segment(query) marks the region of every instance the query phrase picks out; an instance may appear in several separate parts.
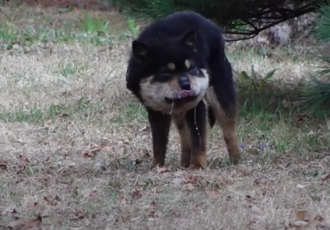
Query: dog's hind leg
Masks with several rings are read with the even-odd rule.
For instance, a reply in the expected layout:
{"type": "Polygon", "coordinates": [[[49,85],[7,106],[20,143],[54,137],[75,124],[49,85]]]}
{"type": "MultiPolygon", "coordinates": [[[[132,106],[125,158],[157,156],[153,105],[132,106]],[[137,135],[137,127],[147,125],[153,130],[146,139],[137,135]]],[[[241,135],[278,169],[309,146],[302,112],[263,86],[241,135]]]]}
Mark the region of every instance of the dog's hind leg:
{"type": "Polygon", "coordinates": [[[165,156],[167,147],[169,130],[170,130],[171,118],[171,116],[166,114],[148,109],[148,117],[151,128],[152,136],[152,141],[154,158],[148,167],[153,168],[157,165],[162,166],[163,166],[165,162],[165,156]]]}
{"type": "Polygon", "coordinates": [[[190,134],[191,148],[192,149],[190,162],[192,166],[197,169],[200,168],[205,168],[207,165],[206,149],[207,135],[207,113],[206,106],[203,100],[198,103],[195,109],[189,110],[186,114],[186,119],[187,125],[189,129],[190,134]]]}
{"type": "Polygon", "coordinates": [[[174,122],[179,134],[181,147],[181,153],[180,162],[181,166],[187,168],[190,166],[191,152],[192,151],[191,144],[190,133],[189,128],[187,125],[186,119],[185,118],[185,114],[181,114],[183,115],[174,116],[173,118],[174,122]]]}
{"type": "Polygon", "coordinates": [[[206,94],[206,99],[212,108],[216,119],[220,126],[222,130],[223,135],[228,151],[229,156],[231,163],[237,164],[241,157],[239,152],[237,136],[236,132],[237,118],[237,111],[236,94],[233,81],[231,65],[223,54],[221,58],[217,56],[213,57],[212,62],[210,66],[211,72],[211,77],[210,86],[206,94]]]}

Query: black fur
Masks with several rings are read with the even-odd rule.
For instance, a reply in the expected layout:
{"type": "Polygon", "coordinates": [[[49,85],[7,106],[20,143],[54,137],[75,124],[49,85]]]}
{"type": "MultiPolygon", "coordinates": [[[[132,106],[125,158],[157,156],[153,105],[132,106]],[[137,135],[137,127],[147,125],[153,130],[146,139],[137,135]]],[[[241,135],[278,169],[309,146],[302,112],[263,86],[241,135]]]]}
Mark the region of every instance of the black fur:
{"type": "MultiPolygon", "coordinates": [[[[217,102],[225,113],[227,118],[234,120],[236,115],[236,96],[235,92],[231,65],[226,58],[224,48],[224,41],[221,30],[215,24],[196,13],[188,11],[174,13],[163,19],[155,22],[146,27],[139,36],[132,44],[132,50],[128,64],[126,79],[128,89],[143,103],[140,84],[142,79],[152,76],[158,76],[163,65],[170,62],[181,68],[180,64],[189,56],[193,59],[197,67],[208,71],[210,77],[209,86],[213,87],[217,102]],[[187,44],[192,44],[193,47],[187,48],[187,44]]],[[[220,114],[215,108],[210,107],[206,108],[204,102],[200,101],[197,106],[195,111],[192,109],[186,112],[185,121],[177,126],[180,132],[180,126],[187,125],[191,135],[190,142],[190,147],[193,154],[195,148],[202,153],[206,151],[205,147],[206,143],[205,135],[206,115],[208,112],[208,118],[211,128],[219,118],[220,114]],[[196,127],[196,123],[201,134],[197,135],[196,127]],[[196,120],[195,113],[197,113],[197,120],[196,120]]],[[[147,106],[145,106],[147,110],[152,131],[154,156],[157,164],[163,165],[164,161],[168,135],[171,120],[171,116],[158,112],[147,106]]],[[[235,125],[229,129],[231,133],[235,125]]]]}

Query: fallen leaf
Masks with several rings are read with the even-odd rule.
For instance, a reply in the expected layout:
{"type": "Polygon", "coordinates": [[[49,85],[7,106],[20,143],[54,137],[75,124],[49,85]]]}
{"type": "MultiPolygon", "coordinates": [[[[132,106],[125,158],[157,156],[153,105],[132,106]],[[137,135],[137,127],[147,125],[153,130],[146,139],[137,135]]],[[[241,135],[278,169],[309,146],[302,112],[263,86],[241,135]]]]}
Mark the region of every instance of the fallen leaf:
{"type": "Polygon", "coordinates": [[[20,219],[12,221],[7,224],[7,228],[22,229],[32,229],[39,228],[42,222],[42,218],[40,214],[35,218],[31,219],[20,219]]]}
{"type": "Polygon", "coordinates": [[[161,174],[162,173],[170,172],[171,170],[166,167],[161,167],[157,165],[157,173],[161,174]]]}
{"type": "Polygon", "coordinates": [[[50,199],[45,196],[44,197],[44,202],[45,200],[47,204],[52,206],[56,206],[57,204],[57,202],[55,201],[50,200],[50,199]]]}
{"type": "Polygon", "coordinates": [[[198,177],[194,175],[193,175],[189,176],[189,178],[185,181],[188,183],[194,184],[197,183],[198,177]]]}
{"type": "Polygon", "coordinates": [[[297,188],[304,188],[306,186],[299,184],[298,183],[297,188]]]}
{"type": "Polygon", "coordinates": [[[19,157],[20,159],[21,160],[27,163],[30,163],[30,160],[28,159],[29,158],[24,155],[22,154],[21,153],[19,157]]]}
{"type": "Polygon", "coordinates": [[[90,192],[89,196],[95,196],[99,193],[97,192],[99,191],[95,190],[91,192],[90,192]]]}
{"type": "Polygon", "coordinates": [[[194,211],[198,211],[196,210],[203,208],[205,204],[203,203],[205,202],[203,202],[196,204],[193,208],[194,211]]]}
{"type": "Polygon", "coordinates": [[[191,191],[195,189],[195,186],[193,184],[189,183],[188,183],[184,185],[184,189],[188,191],[191,191]]]}
{"type": "Polygon", "coordinates": [[[83,213],[79,210],[76,210],[74,214],[76,218],[77,217],[79,219],[84,219],[85,217],[83,213]]]}
{"type": "Polygon", "coordinates": [[[105,148],[105,147],[109,146],[110,141],[108,140],[110,139],[104,138],[101,140],[101,148],[105,148]]]}
{"type": "Polygon", "coordinates": [[[183,185],[186,181],[182,178],[174,178],[172,182],[174,185],[178,186],[179,185],[183,185]]]}
{"type": "Polygon", "coordinates": [[[119,203],[122,205],[126,205],[128,202],[127,198],[123,196],[122,195],[119,199],[119,203]]]}
{"type": "Polygon", "coordinates": [[[314,218],[314,220],[321,222],[324,222],[326,220],[320,215],[316,215],[314,218]]]}
{"type": "Polygon", "coordinates": [[[87,153],[84,153],[84,158],[93,158],[97,155],[89,152],[85,152],[87,153]]]}
{"type": "Polygon", "coordinates": [[[148,214],[148,216],[149,220],[153,220],[153,219],[161,217],[162,213],[162,212],[158,210],[154,211],[156,210],[151,210],[148,214]]]}
{"type": "Polygon", "coordinates": [[[326,181],[326,180],[330,179],[330,174],[328,174],[322,178],[322,182],[326,181]]]}
{"type": "Polygon", "coordinates": [[[51,120],[46,120],[48,121],[44,122],[44,126],[47,127],[49,127],[53,125],[53,121],[51,120]]]}
{"type": "Polygon", "coordinates": [[[48,156],[46,160],[45,159],[44,163],[50,163],[51,162],[51,158],[48,156]]]}
{"type": "Polygon", "coordinates": [[[20,174],[24,172],[26,167],[24,166],[26,165],[20,165],[17,172],[15,173],[20,174]]]}
{"type": "Polygon", "coordinates": [[[16,211],[16,208],[8,208],[4,210],[3,210],[1,214],[2,216],[6,216],[8,213],[13,214],[19,213],[16,211]]]}
{"type": "Polygon", "coordinates": [[[96,144],[94,143],[90,143],[88,147],[86,151],[85,149],[84,157],[87,158],[94,158],[99,151],[103,149],[96,144]]]}
{"type": "Polygon", "coordinates": [[[8,162],[6,161],[1,161],[0,164],[0,169],[7,170],[8,168],[8,162]]]}
{"type": "Polygon", "coordinates": [[[298,210],[300,211],[296,211],[295,214],[297,220],[304,220],[305,219],[306,211],[304,210],[298,210]]]}
{"type": "Polygon", "coordinates": [[[254,185],[259,185],[260,183],[260,179],[255,179],[254,181],[254,185]]]}
{"type": "Polygon", "coordinates": [[[220,193],[219,194],[219,190],[215,190],[217,189],[210,191],[209,190],[208,195],[210,199],[214,199],[218,197],[220,193]]]}
{"type": "Polygon", "coordinates": [[[130,216],[126,215],[127,216],[122,216],[121,219],[123,222],[123,223],[127,223],[130,222],[130,216]]]}
{"type": "Polygon", "coordinates": [[[133,198],[141,198],[142,196],[141,192],[139,191],[141,190],[135,189],[132,193],[133,198]]]}

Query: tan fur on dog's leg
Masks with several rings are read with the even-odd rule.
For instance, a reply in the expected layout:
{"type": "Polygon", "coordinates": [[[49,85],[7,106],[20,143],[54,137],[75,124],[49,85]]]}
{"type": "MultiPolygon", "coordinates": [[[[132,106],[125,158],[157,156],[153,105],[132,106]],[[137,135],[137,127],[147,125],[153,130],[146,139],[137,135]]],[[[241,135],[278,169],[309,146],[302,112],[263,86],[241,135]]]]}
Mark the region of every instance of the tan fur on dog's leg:
{"type": "Polygon", "coordinates": [[[192,155],[191,160],[191,164],[195,169],[206,168],[207,166],[207,159],[206,152],[199,152],[199,153],[192,155]]]}
{"type": "Polygon", "coordinates": [[[229,156],[231,163],[237,164],[241,158],[238,146],[238,142],[236,133],[235,128],[236,128],[236,124],[234,120],[228,120],[221,118],[223,119],[219,119],[220,124],[225,142],[227,147],[229,156]]]}
{"type": "Polygon", "coordinates": [[[232,115],[228,116],[220,105],[216,98],[216,96],[213,90],[214,89],[209,89],[206,96],[208,104],[211,106],[216,119],[219,124],[221,128],[224,139],[227,147],[228,153],[231,163],[236,164],[238,163],[241,157],[240,152],[238,146],[238,141],[236,131],[236,110],[233,110],[232,115]]]}
{"type": "Polygon", "coordinates": [[[190,164],[191,153],[191,149],[190,134],[184,118],[184,115],[180,115],[182,116],[174,117],[174,122],[178,131],[180,138],[181,150],[180,165],[183,167],[188,168],[190,164]]]}

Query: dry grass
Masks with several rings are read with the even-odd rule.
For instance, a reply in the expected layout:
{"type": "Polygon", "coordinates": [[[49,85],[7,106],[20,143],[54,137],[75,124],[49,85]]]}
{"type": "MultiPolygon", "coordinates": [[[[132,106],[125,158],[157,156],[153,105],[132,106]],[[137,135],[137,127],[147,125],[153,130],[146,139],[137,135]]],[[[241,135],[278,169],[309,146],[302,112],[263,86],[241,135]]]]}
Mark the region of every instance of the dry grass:
{"type": "MultiPolygon", "coordinates": [[[[309,229],[329,229],[330,217],[329,175],[330,158],[327,154],[330,136],[328,120],[303,120],[296,114],[271,113],[256,106],[241,105],[242,109],[238,131],[244,158],[238,166],[227,165],[227,153],[218,126],[210,132],[208,158],[210,167],[202,171],[181,170],[178,165],[179,143],[177,133],[171,132],[166,167],[150,170],[146,167],[151,159],[151,138],[144,110],[126,91],[124,81],[129,40],[120,42],[113,41],[111,49],[101,46],[76,42],[64,43],[33,43],[28,52],[21,52],[20,48],[2,51],[0,70],[0,182],[0,226],[20,224],[23,218],[27,220],[22,226],[40,226],[44,229],[288,229],[309,223],[309,229]],[[298,210],[306,210],[309,221],[295,221],[303,216],[298,210]]],[[[283,61],[262,58],[251,52],[247,54],[239,51],[231,51],[229,57],[238,71],[249,70],[252,63],[259,67],[258,71],[263,74],[275,67],[281,67],[280,71],[275,73],[276,77],[289,76],[293,78],[301,75],[312,61],[298,57],[303,60],[290,60],[283,55],[283,61]]]]}

